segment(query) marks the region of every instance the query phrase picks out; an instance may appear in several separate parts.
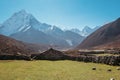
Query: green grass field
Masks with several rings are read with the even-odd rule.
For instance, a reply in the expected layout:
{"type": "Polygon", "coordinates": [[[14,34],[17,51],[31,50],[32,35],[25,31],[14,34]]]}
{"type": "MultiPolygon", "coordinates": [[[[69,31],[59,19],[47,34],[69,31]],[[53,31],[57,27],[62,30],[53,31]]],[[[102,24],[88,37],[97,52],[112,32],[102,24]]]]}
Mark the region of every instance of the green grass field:
{"type": "Polygon", "coordinates": [[[102,64],[86,63],[74,61],[66,61],[68,60],[62,61],[48,61],[44,60],[34,61],[16,61],[18,60],[10,61],[12,60],[8,61],[7,60],[5,61],[0,61],[0,80],[110,80],[110,78],[115,78],[115,80],[120,80],[120,70],[116,70],[117,66],[111,66],[102,64]],[[109,72],[106,70],[108,69],[111,68],[112,70],[113,71],[109,72]],[[93,66],[94,67],[98,68],[96,70],[92,70],[93,66]]]}

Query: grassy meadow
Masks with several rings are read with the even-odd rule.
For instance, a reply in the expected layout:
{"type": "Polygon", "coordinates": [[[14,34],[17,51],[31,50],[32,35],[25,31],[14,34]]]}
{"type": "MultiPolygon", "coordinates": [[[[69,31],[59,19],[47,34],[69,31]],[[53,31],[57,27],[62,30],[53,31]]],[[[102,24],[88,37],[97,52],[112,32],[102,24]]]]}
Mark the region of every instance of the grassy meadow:
{"type": "Polygon", "coordinates": [[[115,80],[120,80],[120,70],[116,70],[116,68],[119,66],[112,66],[101,64],[90,63],[86,63],[74,61],[62,60],[64,61],[51,61],[43,60],[33,61],[29,61],[7,60],[3,60],[5,61],[0,61],[0,80],[110,80],[110,78],[115,78],[115,80]],[[113,71],[109,72],[106,70],[110,68],[113,71]],[[93,67],[96,67],[96,70],[92,70],[93,67]]]}

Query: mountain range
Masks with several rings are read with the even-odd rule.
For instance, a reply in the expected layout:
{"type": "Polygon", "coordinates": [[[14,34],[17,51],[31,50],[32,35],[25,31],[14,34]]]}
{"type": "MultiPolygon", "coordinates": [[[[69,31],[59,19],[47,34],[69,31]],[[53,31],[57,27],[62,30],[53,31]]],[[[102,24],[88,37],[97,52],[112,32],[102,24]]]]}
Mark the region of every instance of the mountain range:
{"type": "Polygon", "coordinates": [[[21,41],[26,42],[37,44],[43,44],[48,45],[52,47],[65,48],[69,48],[74,47],[79,44],[81,43],[81,42],[85,37],[80,35],[80,34],[77,33],[70,30],[67,30],[65,31],[57,27],[58,26],[51,25],[44,23],[39,22],[32,14],[28,13],[24,10],[22,10],[20,11],[15,13],[2,24],[1,23],[0,30],[0,34],[2,34],[13,38],[21,41]]]}
{"type": "Polygon", "coordinates": [[[58,27],[54,25],[51,25],[44,23],[39,22],[33,15],[28,13],[24,10],[22,10],[18,12],[13,14],[11,17],[1,24],[0,25],[0,47],[0,53],[4,53],[4,54],[8,53],[15,54],[19,53],[24,54],[34,52],[40,52],[46,50],[51,47],[57,49],[70,49],[76,47],[75,49],[110,49],[119,48],[120,46],[120,18],[119,18],[114,21],[104,25],[101,27],[98,26],[94,28],[91,28],[87,26],[81,30],[77,29],[65,30],[63,30],[58,27]]]}
{"type": "Polygon", "coordinates": [[[81,30],[74,28],[70,30],[70,31],[80,34],[82,36],[87,37],[88,36],[95,31],[101,27],[99,26],[94,27],[96,28],[91,28],[87,26],[86,26],[81,30]]]}

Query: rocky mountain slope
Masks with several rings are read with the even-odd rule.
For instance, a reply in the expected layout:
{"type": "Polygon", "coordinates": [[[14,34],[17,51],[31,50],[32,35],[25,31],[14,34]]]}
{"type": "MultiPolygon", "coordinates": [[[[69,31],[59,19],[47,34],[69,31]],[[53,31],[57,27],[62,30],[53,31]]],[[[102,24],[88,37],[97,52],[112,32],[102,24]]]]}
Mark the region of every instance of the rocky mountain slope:
{"type": "Polygon", "coordinates": [[[80,49],[85,49],[94,48],[98,49],[109,48],[119,48],[120,47],[119,42],[120,44],[120,18],[118,18],[118,19],[114,21],[103,26],[99,29],[86,38],[77,48],[80,49]]]}

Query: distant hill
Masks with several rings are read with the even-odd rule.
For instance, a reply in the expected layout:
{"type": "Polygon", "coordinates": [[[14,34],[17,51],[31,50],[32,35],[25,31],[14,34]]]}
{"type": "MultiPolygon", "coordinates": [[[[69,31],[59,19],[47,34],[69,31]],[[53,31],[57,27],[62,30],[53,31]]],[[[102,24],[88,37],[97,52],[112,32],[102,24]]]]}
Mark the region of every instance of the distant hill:
{"type": "Polygon", "coordinates": [[[41,46],[39,45],[26,43],[19,41],[16,40],[6,36],[0,35],[0,54],[31,54],[32,53],[33,55],[34,52],[38,52],[39,50],[42,51],[47,49],[47,47],[42,45],[41,46]]]}
{"type": "Polygon", "coordinates": [[[101,28],[94,32],[83,41],[77,48],[78,49],[87,49],[94,48],[98,49],[109,48],[120,48],[120,18],[118,18],[118,19],[101,27],[101,28]]]}

